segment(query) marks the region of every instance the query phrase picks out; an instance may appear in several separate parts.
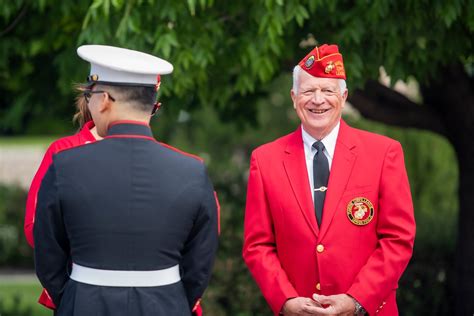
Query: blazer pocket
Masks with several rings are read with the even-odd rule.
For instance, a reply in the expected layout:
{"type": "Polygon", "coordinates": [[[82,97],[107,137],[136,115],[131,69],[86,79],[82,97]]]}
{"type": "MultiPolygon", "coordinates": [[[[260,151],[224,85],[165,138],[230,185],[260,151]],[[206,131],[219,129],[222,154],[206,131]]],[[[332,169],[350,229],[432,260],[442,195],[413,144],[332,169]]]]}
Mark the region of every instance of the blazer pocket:
{"type": "Polygon", "coordinates": [[[343,196],[367,193],[375,190],[375,189],[374,185],[362,185],[360,186],[352,186],[348,188],[344,191],[343,196]]]}

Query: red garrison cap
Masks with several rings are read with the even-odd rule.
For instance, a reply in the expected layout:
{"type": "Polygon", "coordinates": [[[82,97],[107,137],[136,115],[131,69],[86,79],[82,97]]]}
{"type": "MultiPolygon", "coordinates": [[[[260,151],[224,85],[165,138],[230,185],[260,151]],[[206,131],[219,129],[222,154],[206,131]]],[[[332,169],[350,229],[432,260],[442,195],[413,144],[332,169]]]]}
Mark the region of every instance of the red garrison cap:
{"type": "Polygon", "coordinates": [[[298,65],[304,70],[311,75],[315,77],[319,77],[343,79],[345,80],[346,78],[342,55],[339,52],[337,45],[329,45],[325,44],[319,47],[316,47],[307,55],[300,61],[298,65]]]}

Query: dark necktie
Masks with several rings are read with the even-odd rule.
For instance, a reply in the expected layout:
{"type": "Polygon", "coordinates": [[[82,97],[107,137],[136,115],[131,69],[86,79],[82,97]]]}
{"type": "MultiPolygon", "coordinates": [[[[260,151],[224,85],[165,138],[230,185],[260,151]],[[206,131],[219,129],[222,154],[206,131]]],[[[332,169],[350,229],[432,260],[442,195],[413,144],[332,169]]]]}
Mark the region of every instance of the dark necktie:
{"type": "Polygon", "coordinates": [[[325,147],[321,141],[318,141],[313,144],[313,146],[317,151],[313,159],[313,163],[314,195],[314,202],[315,210],[318,226],[322,225],[321,224],[322,218],[322,214],[329,175],[329,167],[328,160],[323,151],[325,147]]]}

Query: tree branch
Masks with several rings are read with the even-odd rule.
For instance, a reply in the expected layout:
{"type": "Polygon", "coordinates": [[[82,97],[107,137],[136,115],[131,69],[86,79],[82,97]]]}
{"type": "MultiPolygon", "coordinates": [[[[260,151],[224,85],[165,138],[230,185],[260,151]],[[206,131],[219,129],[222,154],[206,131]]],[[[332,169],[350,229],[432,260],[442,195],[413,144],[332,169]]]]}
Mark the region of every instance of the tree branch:
{"type": "Polygon", "coordinates": [[[17,24],[18,24],[25,14],[27,10],[27,2],[25,1],[22,6],[19,13],[18,14],[11,24],[7,26],[4,30],[0,32],[0,37],[2,37],[4,36],[14,29],[17,24]]]}
{"type": "Polygon", "coordinates": [[[357,109],[359,110],[364,117],[388,124],[429,130],[442,135],[446,137],[446,130],[443,122],[437,113],[430,106],[425,104],[421,105],[413,102],[401,94],[375,81],[368,81],[363,90],[358,89],[349,95],[348,101],[357,109]]]}

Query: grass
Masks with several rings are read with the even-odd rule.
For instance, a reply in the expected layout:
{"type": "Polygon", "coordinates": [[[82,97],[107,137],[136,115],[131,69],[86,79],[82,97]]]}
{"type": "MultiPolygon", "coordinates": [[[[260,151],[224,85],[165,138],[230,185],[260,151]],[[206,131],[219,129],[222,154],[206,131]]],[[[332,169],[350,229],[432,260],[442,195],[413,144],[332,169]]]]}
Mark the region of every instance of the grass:
{"type": "Polygon", "coordinates": [[[24,315],[47,316],[52,316],[54,312],[37,303],[42,288],[38,281],[34,280],[23,280],[21,281],[4,281],[0,282],[0,315],[24,315]],[[29,308],[31,312],[27,312],[29,308]]]}
{"type": "Polygon", "coordinates": [[[30,136],[32,137],[0,137],[0,146],[28,146],[32,145],[37,146],[47,146],[53,141],[57,139],[59,137],[49,136],[34,136],[36,137],[30,136]]]}

